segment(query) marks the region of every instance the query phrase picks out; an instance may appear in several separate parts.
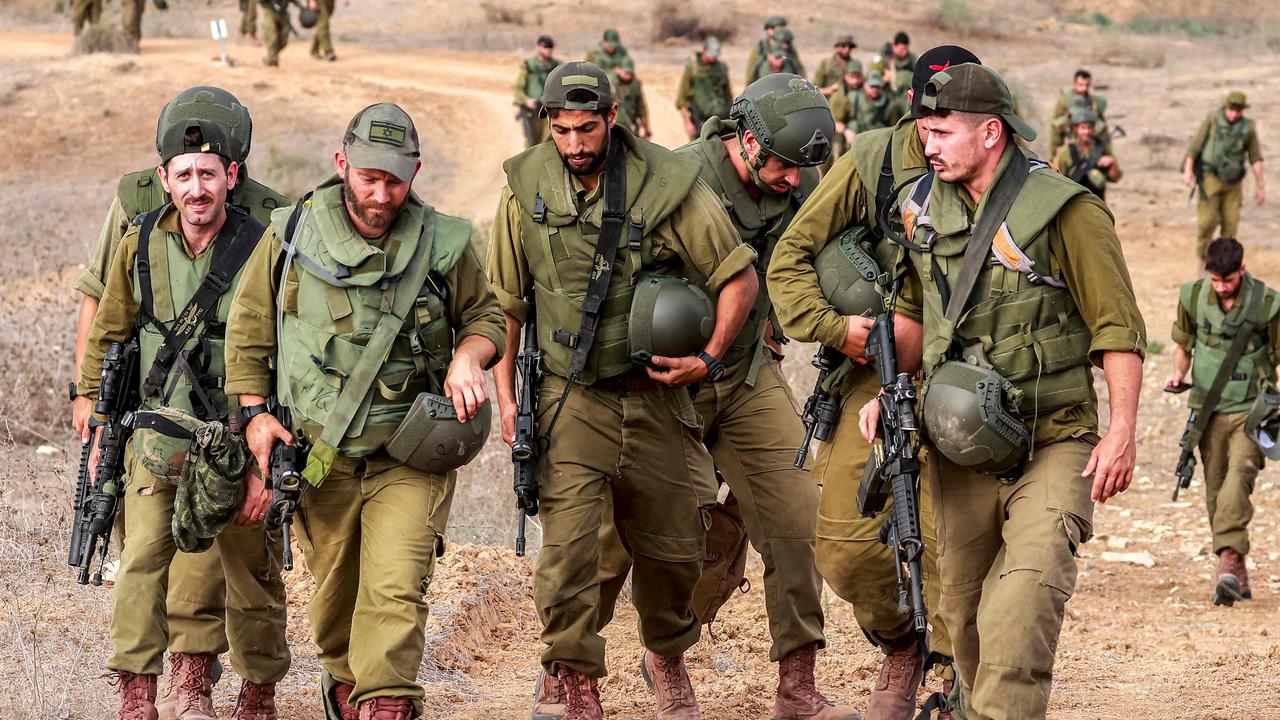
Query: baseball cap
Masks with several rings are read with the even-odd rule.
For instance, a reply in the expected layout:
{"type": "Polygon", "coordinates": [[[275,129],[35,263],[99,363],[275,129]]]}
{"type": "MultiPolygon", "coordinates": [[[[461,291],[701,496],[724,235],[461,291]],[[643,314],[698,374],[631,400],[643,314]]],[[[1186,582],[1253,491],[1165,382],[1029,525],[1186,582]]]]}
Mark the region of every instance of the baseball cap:
{"type": "Polygon", "coordinates": [[[851,34],[847,34],[837,37],[832,46],[840,46],[844,45],[853,48],[858,47],[851,34]]]}
{"type": "Polygon", "coordinates": [[[850,58],[846,63],[844,69],[844,73],[863,73],[864,71],[863,65],[861,61],[855,58],[850,58]]]}
{"type": "Polygon", "coordinates": [[[787,23],[786,19],[781,16],[771,16],[765,21],[764,26],[765,30],[772,28],[785,27],[787,23]]]}
{"type": "Polygon", "coordinates": [[[885,83],[884,84],[883,74],[878,71],[873,71],[867,76],[866,85],[870,87],[878,87],[883,88],[885,83]]]}
{"type": "Polygon", "coordinates": [[[582,110],[593,111],[608,110],[614,103],[611,86],[607,75],[599,66],[587,61],[572,61],[560,65],[549,74],[545,83],[541,99],[543,116],[551,109],[582,110]]]}
{"type": "Polygon", "coordinates": [[[921,117],[920,104],[925,84],[935,72],[946,70],[953,66],[965,63],[981,65],[979,58],[967,49],[956,45],[942,45],[931,48],[920,55],[916,63],[912,79],[913,102],[911,108],[913,118],[921,117]]]}
{"type": "Polygon", "coordinates": [[[412,120],[403,109],[393,103],[378,103],[364,108],[351,119],[344,136],[343,148],[348,164],[358,168],[382,170],[391,173],[404,182],[411,182],[420,157],[419,138],[412,120]]]}
{"type": "Polygon", "coordinates": [[[704,41],[703,48],[703,52],[713,57],[719,57],[721,50],[721,44],[718,38],[709,35],[704,41]]]}
{"type": "Polygon", "coordinates": [[[540,35],[536,40],[536,45],[554,49],[555,45],[553,38],[547,35],[540,35]]]}
{"type": "Polygon", "coordinates": [[[1226,106],[1242,109],[1248,109],[1247,97],[1243,91],[1232,91],[1227,95],[1226,102],[1226,106]]]}
{"type": "Polygon", "coordinates": [[[635,64],[633,59],[629,55],[624,57],[619,61],[618,68],[628,73],[634,74],[635,70],[635,64]]]}
{"type": "Polygon", "coordinates": [[[162,163],[166,163],[174,157],[185,154],[213,153],[229,160],[236,160],[236,147],[233,143],[228,129],[218,123],[206,119],[191,118],[184,121],[174,123],[165,130],[160,139],[159,148],[162,163]],[[191,133],[192,137],[199,142],[189,143],[188,132],[196,129],[199,134],[191,133]]]}
{"type": "Polygon", "coordinates": [[[621,42],[619,32],[615,29],[610,28],[604,31],[603,36],[603,41],[615,44],[620,44],[621,42]]]}
{"type": "Polygon", "coordinates": [[[994,70],[981,65],[964,63],[936,73],[925,84],[920,102],[922,110],[935,111],[959,111],[998,116],[1010,125],[1014,132],[1027,140],[1035,140],[1036,133],[1029,124],[1015,113],[1012,96],[1005,83],[994,70]]]}
{"type": "Polygon", "coordinates": [[[895,34],[893,40],[893,44],[909,44],[910,40],[908,34],[904,31],[900,31],[895,34]]]}

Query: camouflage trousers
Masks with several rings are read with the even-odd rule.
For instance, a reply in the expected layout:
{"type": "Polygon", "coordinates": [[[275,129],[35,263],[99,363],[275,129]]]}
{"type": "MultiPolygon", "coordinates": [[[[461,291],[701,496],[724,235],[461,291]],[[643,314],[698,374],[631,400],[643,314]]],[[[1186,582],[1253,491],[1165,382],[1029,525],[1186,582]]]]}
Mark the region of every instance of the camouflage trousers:
{"type": "Polygon", "coordinates": [[[122,23],[125,37],[136,44],[141,38],[142,17],[146,6],[146,0],[120,0],[121,4],[122,23]]]}
{"type": "Polygon", "coordinates": [[[286,675],[290,660],[286,636],[285,590],[280,575],[280,535],[266,533],[260,525],[248,527],[229,526],[215,541],[213,549],[192,557],[217,564],[222,572],[204,577],[193,576],[189,565],[187,575],[172,577],[171,567],[178,553],[171,532],[176,486],[157,479],[133,458],[131,448],[126,454],[127,473],[123,511],[125,534],[113,596],[111,639],[115,649],[108,668],[143,674],[161,674],[164,650],[201,653],[226,651],[229,634],[232,665],[238,675],[258,683],[275,683],[286,675]],[[205,615],[199,626],[189,623],[193,636],[172,635],[167,621],[169,586],[180,581],[185,587],[173,587],[178,598],[188,594],[192,603],[184,607],[205,615]],[[212,598],[225,592],[228,633],[214,632],[212,598]]]}
{"type": "Polygon", "coordinates": [[[1206,173],[1197,205],[1197,256],[1203,260],[1209,243],[1218,237],[1237,237],[1243,202],[1243,182],[1228,184],[1224,183],[1211,174],[1206,173]]]}
{"type": "Polygon", "coordinates": [[[1257,477],[1265,462],[1261,448],[1244,433],[1244,426],[1248,412],[1229,414],[1215,413],[1208,423],[1199,445],[1200,454],[1204,465],[1207,510],[1213,537],[1213,550],[1215,554],[1229,547],[1246,556],[1250,550],[1248,527],[1254,513],[1251,497],[1257,477]]]}

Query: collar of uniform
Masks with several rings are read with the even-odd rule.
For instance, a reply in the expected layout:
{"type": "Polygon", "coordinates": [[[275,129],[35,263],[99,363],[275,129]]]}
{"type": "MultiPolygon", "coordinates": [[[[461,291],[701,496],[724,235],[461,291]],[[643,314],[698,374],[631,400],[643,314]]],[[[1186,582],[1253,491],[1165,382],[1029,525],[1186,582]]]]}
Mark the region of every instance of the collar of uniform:
{"type": "MultiPolygon", "coordinates": [[[[214,244],[216,237],[198,254],[192,252],[183,234],[179,212],[175,205],[170,202],[155,223],[156,228],[165,232],[170,241],[181,247],[188,259],[197,259],[206,253],[214,244]]],[[[146,239],[140,238],[140,243],[146,239]]]]}
{"type": "Polygon", "coordinates": [[[393,257],[388,260],[384,257],[382,261],[369,269],[381,274],[397,274],[403,271],[416,248],[418,234],[405,232],[407,224],[413,214],[409,211],[412,206],[422,205],[415,192],[410,191],[405,204],[396,220],[385,234],[379,238],[368,239],[359,234],[350,221],[343,196],[343,182],[335,174],[317,188],[312,198],[312,212],[328,213],[327,232],[322,239],[325,249],[335,261],[350,268],[359,268],[374,256],[385,256],[388,250],[393,251],[393,257]],[[386,239],[393,236],[400,236],[401,242],[388,246],[386,239]]]}
{"type": "Polygon", "coordinates": [[[968,192],[959,184],[940,181],[936,182],[929,203],[929,212],[933,227],[939,236],[949,236],[969,231],[974,221],[984,209],[991,190],[996,184],[1008,166],[1013,152],[1018,151],[1015,143],[1009,142],[1006,147],[987,190],[975,205],[968,192]]]}

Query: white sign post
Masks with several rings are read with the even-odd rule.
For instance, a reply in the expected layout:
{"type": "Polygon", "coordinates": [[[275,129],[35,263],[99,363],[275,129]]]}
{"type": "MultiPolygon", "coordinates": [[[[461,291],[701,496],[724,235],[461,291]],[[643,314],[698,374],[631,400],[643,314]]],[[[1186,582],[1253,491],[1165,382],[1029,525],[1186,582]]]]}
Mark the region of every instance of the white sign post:
{"type": "Polygon", "coordinates": [[[228,35],[227,26],[225,20],[221,18],[210,22],[212,38],[218,42],[221,56],[221,61],[225,66],[230,64],[227,53],[226,44],[226,39],[228,35]]]}

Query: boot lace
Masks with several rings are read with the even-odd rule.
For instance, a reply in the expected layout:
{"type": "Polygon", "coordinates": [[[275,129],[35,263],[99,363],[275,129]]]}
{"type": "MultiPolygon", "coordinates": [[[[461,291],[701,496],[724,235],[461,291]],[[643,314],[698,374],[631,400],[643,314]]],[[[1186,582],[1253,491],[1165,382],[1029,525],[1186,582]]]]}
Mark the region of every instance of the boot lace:
{"type": "Polygon", "coordinates": [[[790,680],[794,694],[816,708],[828,707],[834,704],[817,689],[814,676],[815,660],[815,653],[812,647],[800,649],[787,657],[788,666],[785,671],[790,680]]]}
{"type": "Polygon", "coordinates": [[[656,656],[659,667],[667,687],[671,692],[671,701],[685,702],[685,686],[687,679],[687,675],[683,667],[682,657],[671,658],[656,656]]]}
{"type": "Polygon", "coordinates": [[[261,685],[246,680],[243,683],[233,711],[232,717],[238,720],[264,720],[275,716],[274,693],[269,686],[261,685]]]}
{"type": "Polygon", "coordinates": [[[132,713],[139,713],[144,710],[148,703],[152,702],[148,696],[149,684],[146,676],[136,674],[123,671],[116,671],[106,675],[109,683],[112,687],[116,688],[121,697],[121,716],[127,717],[132,713]]]}

